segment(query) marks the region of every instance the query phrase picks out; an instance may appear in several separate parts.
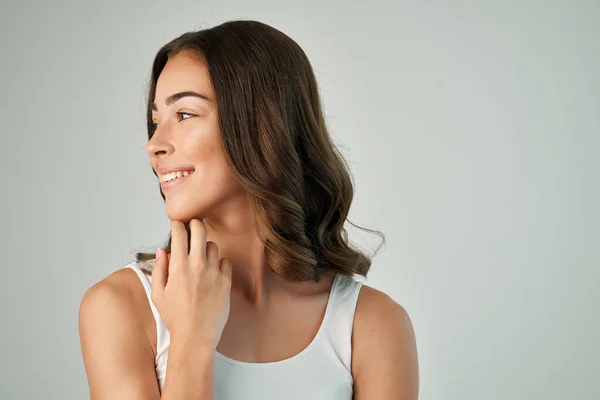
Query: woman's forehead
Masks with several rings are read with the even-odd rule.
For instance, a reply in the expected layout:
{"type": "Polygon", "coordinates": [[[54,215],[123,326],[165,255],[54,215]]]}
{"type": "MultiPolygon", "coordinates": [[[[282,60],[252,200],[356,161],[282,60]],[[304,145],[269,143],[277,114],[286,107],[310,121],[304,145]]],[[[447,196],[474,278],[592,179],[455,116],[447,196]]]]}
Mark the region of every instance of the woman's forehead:
{"type": "Polygon", "coordinates": [[[168,98],[178,93],[185,92],[193,92],[199,94],[201,100],[203,96],[207,102],[214,101],[214,96],[209,71],[205,64],[188,56],[178,54],[169,60],[160,74],[157,81],[154,101],[157,104],[164,104],[168,98]]]}

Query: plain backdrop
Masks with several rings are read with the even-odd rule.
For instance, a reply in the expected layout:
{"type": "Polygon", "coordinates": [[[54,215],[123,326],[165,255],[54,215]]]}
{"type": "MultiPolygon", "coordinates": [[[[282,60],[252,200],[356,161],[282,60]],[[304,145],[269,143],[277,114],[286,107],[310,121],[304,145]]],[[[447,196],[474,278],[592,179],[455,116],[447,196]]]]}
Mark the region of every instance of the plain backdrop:
{"type": "MultiPolygon", "coordinates": [[[[89,396],[78,336],[77,315],[81,297],[90,286],[131,261],[138,250],[152,251],[166,239],[169,228],[158,186],[143,148],[146,141],[144,105],[151,62],[160,46],[186,31],[209,27],[231,19],[256,19],[278,28],[298,42],[312,61],[319,83],[331,133],[351,165],[356,191],[350,221],[385,233],[387,246],[375,257],[366,283],[389,294],[409,312],[415,328],[420,362],[420,400],[600,399],[600,328],[599,317],[600,295],[600,3],[596,1],[383,1],[115,1],[12,1],[0,3],[0,163],[3,174],[1,208],[0,399],[81,399],[89,396]]],[[[348,227],[351,239],[369,251],[378,246],[378,237],[348,227]]]]}

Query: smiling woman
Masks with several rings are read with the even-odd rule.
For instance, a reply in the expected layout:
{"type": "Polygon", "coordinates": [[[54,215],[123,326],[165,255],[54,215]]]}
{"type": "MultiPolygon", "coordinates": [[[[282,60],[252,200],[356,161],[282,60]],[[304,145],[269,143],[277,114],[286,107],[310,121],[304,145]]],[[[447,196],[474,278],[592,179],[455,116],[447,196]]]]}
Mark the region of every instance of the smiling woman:
{"type": "Polygon", "coordinates": [[[171,230],[167,245],[155,254],[138,253],[135,261],[88,289],[80,308],[80,336],[92,399],[123,397],[130,399],[167,398],[226,399],[416,399],[418,390],[417,354],[413,328],[406,311],[389,296],[354,279],[354,275],[367,276],[372,259],[349,244],[344,226],[354,195],[349,168],[334,145],[327,130],[316,81],[310,62],[298,44],[274,27],[255,21],[231,21],[209,29],[185,33],[159,49],[152,67],[147,106],[148,141],[145,148],[160,186],[171,230]]]}

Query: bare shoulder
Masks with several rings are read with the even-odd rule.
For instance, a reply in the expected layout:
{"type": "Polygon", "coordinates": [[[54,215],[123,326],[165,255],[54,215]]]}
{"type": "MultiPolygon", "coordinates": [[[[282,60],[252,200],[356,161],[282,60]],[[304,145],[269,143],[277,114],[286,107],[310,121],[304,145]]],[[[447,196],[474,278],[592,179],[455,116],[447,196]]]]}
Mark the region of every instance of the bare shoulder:
{"type": "Polygon", "coordinates": [[[141,323],[148,322],[148,316],[153,318],[143,286],[135,272],[129,268],[121,268],[95,284],[88,289],[82,298],[79,311],[80,322],[86,322],[92,316],[95,318],[108,314],[113,318],[125,318],[129,321],[137,321],[141,323]],[[147,309],[148,313],[143,312],[147,309]]]}
{"type": "Polygon", "coordinates": [[[153,318],[143,287],[135,272],[128,267],[114,272],[88,289],[82,298],[79,310],[79,329],[82,354],[91,396],[98,399],[120,397],[124,396],[132,399],[157,398],[158,388],[154,371],[154,350],[148,332],[149,318],[153,318]]]}
{"type": "Polygon", "coordinates": [[[150,343],[154,353],[156,338],[155,331],[156,327],[146,294],[137,274],[131,268],[122,268],[112,273],[89,288],[82,298],[79,311],[79,318],[80,330],[102,319],[123,323],[124,327],[137,330],[145,334],[137,339],[150,343]]]}
{"type": "Polygon", "coordinates": [[[107,316],[120,319],[132,313],[134,295],[132,281],[134,271],[127,271],[127,269],[121,269],[114,272],[102,280],[90,287],[85,293],[81,301],[79,312],[79,320],[80,328],[84,328],[89,324],[93,323],[94,319],[100,318],[107,316]]]}
{"type": "Polygon", "coordinates": [[[85,301],[86,304],[92,299],[102,296],[117,294],[121,296],[128,296],[132,294],[133,285],[134,279],[137,279],[133,270],[129,268],[122,268],[115,271],[89,288],[86,292],[82,300],[82,305],[85,301]]]}
{"type": "MultiPolygon", "coordinates": [[[[353,331],[353,353],[357,356],[364,354],[366,348],[370,351],[374,350],[374,346],[383,345],[385,340],[392,340],[393,343],[397,343],[399,338],[408,339],[414,334],[411,320],[407,311],[387,294],[370,286],[363,284],[359,296],[356,307],[353,331]]],[[[360,357],[352,357],[358,362],[360,357]]]]}
{"type": "Polygon", "coordinates": [[[372,398],[387,399],[416,400],[418,395],[418,364],[415,333],[412,322],[406,309],[385,293],[372,287],[363,284],[359,296],[356,308],[352,339],[352,372],[354,383],[355,399],[367,399],[372,398]]]}

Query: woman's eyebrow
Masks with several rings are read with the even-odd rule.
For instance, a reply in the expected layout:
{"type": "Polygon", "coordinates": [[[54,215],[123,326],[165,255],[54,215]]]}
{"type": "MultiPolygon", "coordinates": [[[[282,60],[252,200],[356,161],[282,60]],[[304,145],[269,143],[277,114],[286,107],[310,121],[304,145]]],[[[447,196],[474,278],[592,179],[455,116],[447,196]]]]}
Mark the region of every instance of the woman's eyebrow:
{"type": "MultiPolygon", "coordinates": [[[[166,98],[164,103],[168,106],[169,106],[176,101],[184,97],[197,97],[205,100],[211,103],[211,99],[204,95],[200,93],[192,91],[182,91],[184,92],[179,92],[171,95],[166,98]]],[[[157,111],[157,107],[154,101],[151,105],[151,110],[157,111]]]]}

